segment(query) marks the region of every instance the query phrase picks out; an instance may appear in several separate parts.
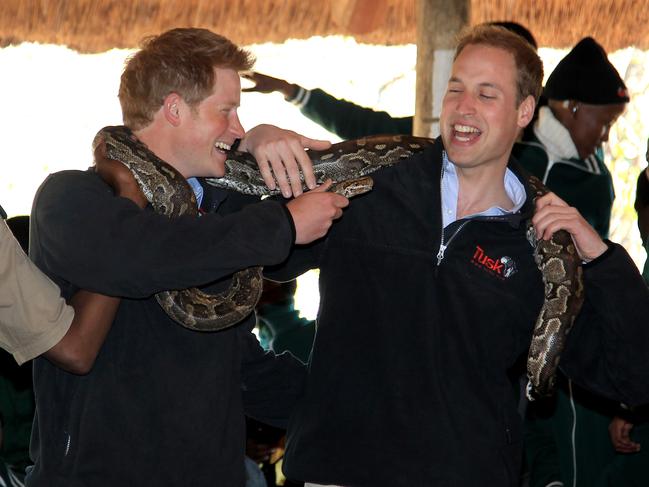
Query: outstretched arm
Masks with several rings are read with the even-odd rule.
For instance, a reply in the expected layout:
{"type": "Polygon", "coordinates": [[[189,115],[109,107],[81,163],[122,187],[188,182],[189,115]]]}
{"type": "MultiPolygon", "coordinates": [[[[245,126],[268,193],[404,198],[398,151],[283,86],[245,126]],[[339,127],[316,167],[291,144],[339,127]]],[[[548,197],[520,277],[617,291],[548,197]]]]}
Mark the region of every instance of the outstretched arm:
{"type": "Polygon", "coordinates": [[[38,269],[23,251],[4,222],[0,222],[0,316],[0,345],[12,354],[19,364],[42,355],[66,371],[78,374],[85,374],[90,370],[112,322],[120,299],[80,291],[72,297],[72,308],[62,299],[60,288],[38,269]]]}
{"type": "MultiPolygon", "coordinates": [[[[74,310],[74,318],[67,332],[59,342],[42,355],[56,365],[69,372],[80,375],[87,374],[91,369],[109,331],[121,299],[79,289],[73,296],[70,303],[74,310]]],[[[124,165],[116,161],[103,158],[103,163],[97,166],[97,170],[115,190],[117,195],[128,198],[135,202],[139,207],[143,208],[147,202],[131,173],[124,165]]],[[[103,150],[103,144],[99,150],[103,150]]]]}
{"type": "Polygon", "coordinates": [[[301,113],[309,119],[345,140],[358,138],[371,135],[392,134],[412,135],[413,127],[413,116],[393,117],[388,113],[361,106],[347,100],[339,99],[320,89],[306,90],[298,85],[290,83],[284,80],[254,72],[243,74],[244,78],[253,82],[254,86],[241,90],[245,92],[271,93],[276,92],[283,94],[285,99],[299,106],[301,113]]]}
{"type": "Polygon", "coordinates": [[[87,374],[91,370],[96,358],[114,319],[120,299],[86,291],[81,289],[71,298],[71,304],[75,311],[74,318],[67,332],[59,342],[42,355],[56,365],[69,372],[81,375],[87,374]]]}
{"type": "Polygon", "coordinates": [[[252,71],[250,72],[242,73],[242,77],[255,84],[251,87],[243,88],[241,92],[257,92],[267,94],[267,93],[278,92],[284,95],[285,99],[289,100],[293,98],[300,87],[298,85],[289,83],[282,79],[276,78],[252,71]]]}

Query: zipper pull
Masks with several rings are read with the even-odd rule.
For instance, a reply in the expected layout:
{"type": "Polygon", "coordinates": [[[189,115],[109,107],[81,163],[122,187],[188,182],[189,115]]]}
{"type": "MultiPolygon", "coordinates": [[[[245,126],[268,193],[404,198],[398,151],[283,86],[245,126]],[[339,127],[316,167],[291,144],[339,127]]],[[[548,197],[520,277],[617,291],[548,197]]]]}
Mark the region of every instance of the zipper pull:
{"type": "Polygon", "coordinates": [[[439,266],[444,257],[445,249],[446,251],[447,246],[443,244],[440,244],[440,247],[436,257],[437,257],[437,266],[439,266]]]}

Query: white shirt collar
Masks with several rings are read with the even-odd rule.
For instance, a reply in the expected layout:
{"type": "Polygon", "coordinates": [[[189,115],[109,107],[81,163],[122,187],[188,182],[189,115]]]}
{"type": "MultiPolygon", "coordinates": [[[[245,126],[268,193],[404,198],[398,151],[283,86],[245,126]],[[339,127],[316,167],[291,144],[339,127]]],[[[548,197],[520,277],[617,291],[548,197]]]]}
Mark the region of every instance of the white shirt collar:
{"type": "MultiPolygon", "coordinates": [[[[455,165],[449,160],[446,152],[444,150],[443,155],[443,174],[441,186],[442,214],[444,228],[445,227],[457,220],[457,202],[459,186],[456,169],[455,165]]],[[[525,187],[514,173],[508,168],[506,168],[504,179],[504,184],[507,195],[513,203],[512,209],[506,209],[496,206],[490,208],[482,212],[464,217],[469,219],[479,216],[498,216],[517,213],[525,202],[526,198],[525,187]]]]}

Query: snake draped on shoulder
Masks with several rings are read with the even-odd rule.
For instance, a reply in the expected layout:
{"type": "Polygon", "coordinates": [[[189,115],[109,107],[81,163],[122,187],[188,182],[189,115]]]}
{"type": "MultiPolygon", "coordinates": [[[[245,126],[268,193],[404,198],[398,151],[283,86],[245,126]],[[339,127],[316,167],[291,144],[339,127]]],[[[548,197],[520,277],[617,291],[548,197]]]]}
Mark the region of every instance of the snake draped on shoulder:
{"type": "MultiPolygon", "coordinates": [[[[535,324],[527,361],[528,393],[529,399],[552,394],[554,390],[556,371],[566,338],[583,304],[584,294],[581,262],[568,231],[557,231],[549,241],[538,239],[529,220],[527,226],[527,238],[532,246],[535,261],[542,275],[544,286],[544,301],[535,324]]],[[[318,184],[330,178],[336,183],[331,190],[350,197],[369,191],[372,186],[371,173],[405,159],[433,144],[433,140],[421,137],[384,135],[367,137],[338,143],[323,151],[309,150],[318,184]]],[[[197,215],[196,199],[189,185],[178,171],[157,157],[124,126],[102,128],[95,138],[92,149],[104,143],[106,157],[123,163],[132,173],[145,196],[155,211],[173,218],[184,214],[197,215]]],[[[221,294],[209,295],[197,289],[161,292],[156,295],[157,301],[169,316],[181,325],[196,330],[219,330],[235,325],[253,312],[262,290],[261,267],[253,267],[236,272],[232,278],[230,288],[221,294]]],[[[209,185],[258,196],[279,194],[279,190],[270,191],[266,186],[252,155],[233,151],[227,156],[225,177],[206,179],[209,185]]],[[[549,191],[535,176],[530,176],[526,184],[533,192],[534,200],[549,191]]]]}

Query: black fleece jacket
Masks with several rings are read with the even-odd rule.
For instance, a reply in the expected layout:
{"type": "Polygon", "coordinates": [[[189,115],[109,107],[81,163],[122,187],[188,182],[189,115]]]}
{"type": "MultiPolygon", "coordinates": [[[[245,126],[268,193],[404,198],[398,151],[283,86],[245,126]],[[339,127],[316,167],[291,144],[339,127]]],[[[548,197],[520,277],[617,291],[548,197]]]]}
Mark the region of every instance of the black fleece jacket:
{"type": "Polygon", "coordinates": [[[214,188],[205,185],[204,208],[222,213],[169,220],[148,208],[142,211],[127,199],[114,197],[110,189],[93,172],[67,171],[48,177],[37,193],[32,214],[31,257],[70,297],[78,287],[122,298],[116,318],[90,373],[84,376],[71,375],[42,359],[35,360],[34,373],[37,412],[30,451],[36,466],[26,480],[28,486],[96,487],[133,486],[213,486],[243,487],[245,435],[244,413],[277,426],[285,426],[290,411],[303,386],[304,366],[290,355],[277,357],[262,350],[251,331],[254,315],[234,327],[218,332],[197,332],[179,326],[164,313],[153,296],[157,291],[208,285],[214,290],[224,289],[232,272],[249,266],[273,264],[284,260],[294,240],[292,222],[282,204],[271,201],[251,205],[239,212],[235,199],[214,194],[214,188]]]}

